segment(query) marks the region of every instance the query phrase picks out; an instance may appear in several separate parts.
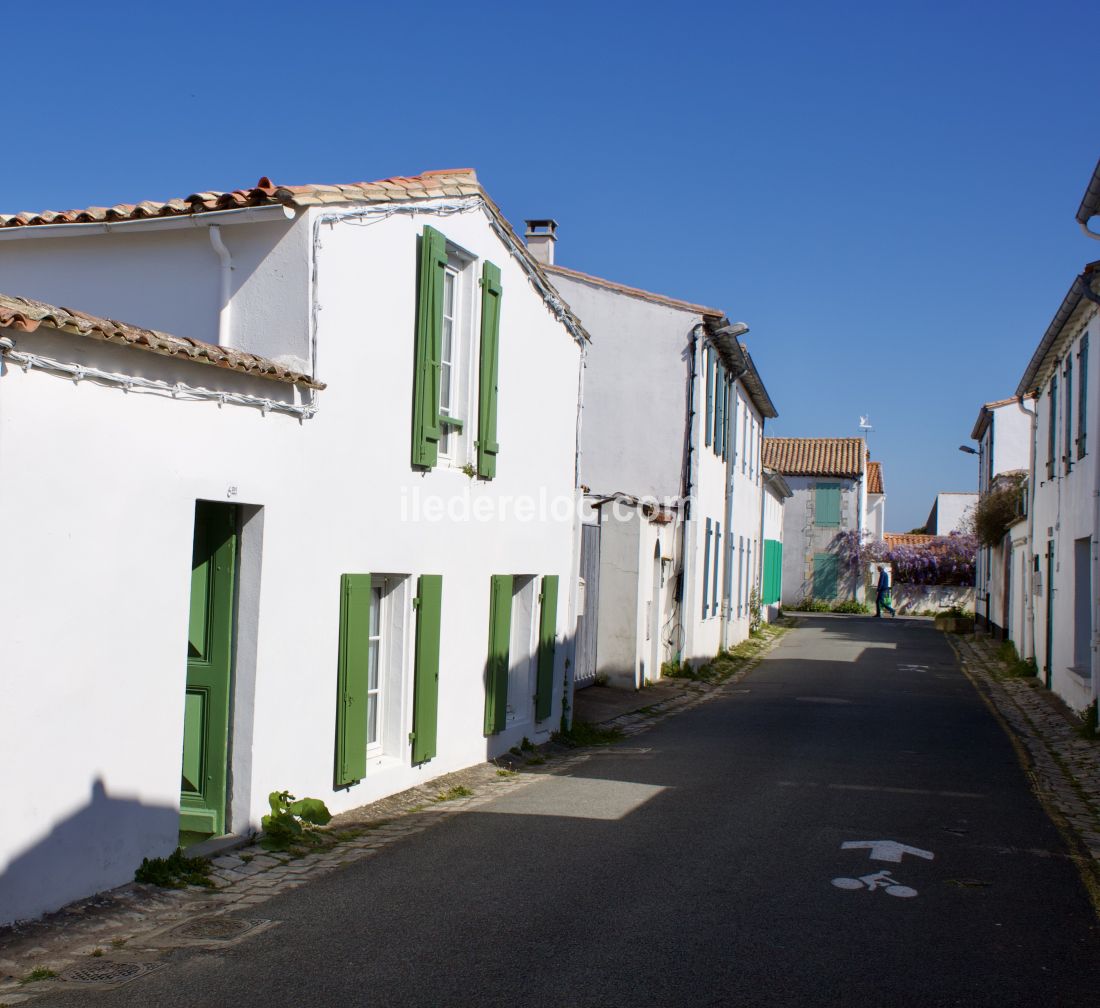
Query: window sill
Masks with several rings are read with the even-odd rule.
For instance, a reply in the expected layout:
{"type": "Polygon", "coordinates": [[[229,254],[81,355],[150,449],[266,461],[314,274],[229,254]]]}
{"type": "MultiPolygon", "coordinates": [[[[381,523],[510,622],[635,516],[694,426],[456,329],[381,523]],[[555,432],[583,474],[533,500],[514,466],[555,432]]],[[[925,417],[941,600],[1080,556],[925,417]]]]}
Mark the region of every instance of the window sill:
{"type": "Polygon", "coordinates": [[[1092,680],[1091,668],[1087,666],[1070,666],[1065,669],[1080,685],[1087,685],[1091,684],[1092,680]]]}

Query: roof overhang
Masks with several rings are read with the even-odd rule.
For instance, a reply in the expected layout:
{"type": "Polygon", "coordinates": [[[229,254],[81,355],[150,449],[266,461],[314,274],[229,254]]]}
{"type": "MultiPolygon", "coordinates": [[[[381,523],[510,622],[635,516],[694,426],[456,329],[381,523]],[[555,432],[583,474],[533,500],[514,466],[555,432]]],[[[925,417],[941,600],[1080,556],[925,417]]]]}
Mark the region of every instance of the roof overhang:
{"type": "Polygon", "coordinates": [[[1094,216],[1100,213],[1100,161],[1098,161],[1077,212],[1076,218],[1082,229],[1092,237],[1100,237],[1100,232],[1091,231],[1088,226],[1089,220],[1094,216]]]}
{"type": "Polygon", "coordinates": [[[765,418],[776,418],[778,414],[773,403],[745,345],[739,338],[750,330],[744,323],[732,323],[724,316],[705,316],[704,323],[709,339],[715,346],[724,363],[734,378],[741,381],[758,412],[765,418]]]}
{"type": "Polygon", "coordinates": [[[1091,286],[1100,274],[1100,260],[1088,264],[1074,281],[1036,349],[1016,390],[1017,398],[1036,393],[1044,382],[1046,374],[1053,362],[1055,349],[1063,330],[1085,298],[1086,284],[1091,294],[1097,296],[1091,286]]]}
{"type": "Polygon", "coordinates": [[[765,466],[763,472],[765,485],[776,493],[781,498],[785,499],[793,496],[793,492],[782,474],[765,466]]]}

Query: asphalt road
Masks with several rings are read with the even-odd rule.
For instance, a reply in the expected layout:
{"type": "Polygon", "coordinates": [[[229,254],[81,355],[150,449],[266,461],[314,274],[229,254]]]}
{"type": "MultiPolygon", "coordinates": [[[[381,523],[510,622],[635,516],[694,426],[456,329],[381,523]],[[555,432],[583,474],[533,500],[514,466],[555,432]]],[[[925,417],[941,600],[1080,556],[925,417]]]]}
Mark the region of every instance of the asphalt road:
{"type": "Polygon", "coordinates": [[[620,747],[595,756],[568,777],[549,777],[386,848],[378,855],[255,908],[280,924],[225,951],[176,953],[170,966],[110,993],[67,995],[36,1003],[56,1005],[270,1008],[274,1005],[487,1006],[873,1006],[1094,1006],[1100,993],[1100,949],[1096,917],[1060,836],[1033,796],[1007,737],[959,670],[944,638],[925,621],[807,618],[753,673],[722,697],[672,718],[620,747]],[[844,843],[889,840],[932,856],[863,847],[844,849],[844,843]]]}

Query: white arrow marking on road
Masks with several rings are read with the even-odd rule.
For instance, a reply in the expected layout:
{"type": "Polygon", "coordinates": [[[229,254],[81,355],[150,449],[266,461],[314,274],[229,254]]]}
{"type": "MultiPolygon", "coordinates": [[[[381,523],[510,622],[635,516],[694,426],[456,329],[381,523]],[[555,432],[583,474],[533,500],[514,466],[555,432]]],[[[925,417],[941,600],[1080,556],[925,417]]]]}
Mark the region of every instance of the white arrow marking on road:
{"type": "Polygon", "coordinates": [[[902,862],[904,854],[908,854],[930,860],[934,859],[934,853],[903,844],[892,840],[879,840],[875,841],[846,841],[841,846],[841,850],[860,849],[870,849],[869,859],[898,863],[902,862]]]}

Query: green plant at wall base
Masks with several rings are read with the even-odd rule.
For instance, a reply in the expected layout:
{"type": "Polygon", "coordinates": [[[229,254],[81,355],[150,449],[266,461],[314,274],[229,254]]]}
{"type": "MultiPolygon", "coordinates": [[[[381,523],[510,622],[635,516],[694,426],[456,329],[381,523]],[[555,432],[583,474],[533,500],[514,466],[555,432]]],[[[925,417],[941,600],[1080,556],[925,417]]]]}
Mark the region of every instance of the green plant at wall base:
{"type": "Polygon", "coordinates": [[[259,844],[268,851],[286,851],[296,846],[318,843],[315,833],[317,827],[325,825],[331,820],[331,814],[323,802],[314,798],[297,799],[286,790],[269,794],[270,814],[262,817],[261,824],[264,835],[259,844]]]}
{"type": "Polygon", "coordinates": [[[1076,729],[1079,736],[1085,739],[1091,740],[1095,740],[1098,736],[1097,730],[1098,726],[1098,712],[1097,703],[1095,700],[1081,712],[1081,720],[1076,729]]]}
{"type": "Polygon", "coordinates": [[[678,678],[684,676],[684,670],[687,666],[679,661],[667,661],[662,663],[661,668],[661,676],[665,678],[678,678]]]}
{"type": "Polygon", "coordinates": [[[847,599],[833,606],[831,611],[835,613],[850,614],[868,614],[870,611],[870,606],[853,599],[847,599]]]}
{"type": "Polygon", "coordinates": [[[798,605],[793,607],[792,611],[805,612],[814,612],[821,613],[830,612],[832,609],[831,603],[825,600],[821,600],[810,597],[806,597],[798,605]]]}
{"type": "Polygon", "coordinates": [[[575,721],[571,729],[556,734],[553,739],[572,746],[601,746],[614,744],[623,738],[623,733],[620,727],[609,727],[594,725],[581,721],[575,721]]]}
{"type": "Polygon", "coordinates": [[[756,635],[763,624],[761,602],[761,598],[759,593],[755,587],[750,592],[749,600],[750,634],[756,635]]]}
{"type": "Polygon", "coordinates": [[[445,792],[441,792],[433,799],[437,802],[444,802],[472,796],[474,791],[462,785],[456,785],[445,792]]]}
{"type": "Polygon", "coordinates": [[[184,856],[182,849],[177,848],[175,852],[166,858],[145,858],[135,872],[134,878],[136,882],[155,885],[163,888],[180,889],[188,885],[214,887],[214,883],[209,876],[210,863],[208,859],[199,857],[189,858],[184,856]]]}
{"type": "Polygon", "coordinates": [[[37,982],[53,978],[59,975],[51,969],[39,967],[33,970],[24,977],[19,980],[20,984],[25,984],[37,982]]]}
{"type": "Polygon", "coordinates": [[[465,475],[471,479],[474,479],[477,475],[477,470],[472,464],[468,463],[463,466],[461,470],[465,475]]]}

